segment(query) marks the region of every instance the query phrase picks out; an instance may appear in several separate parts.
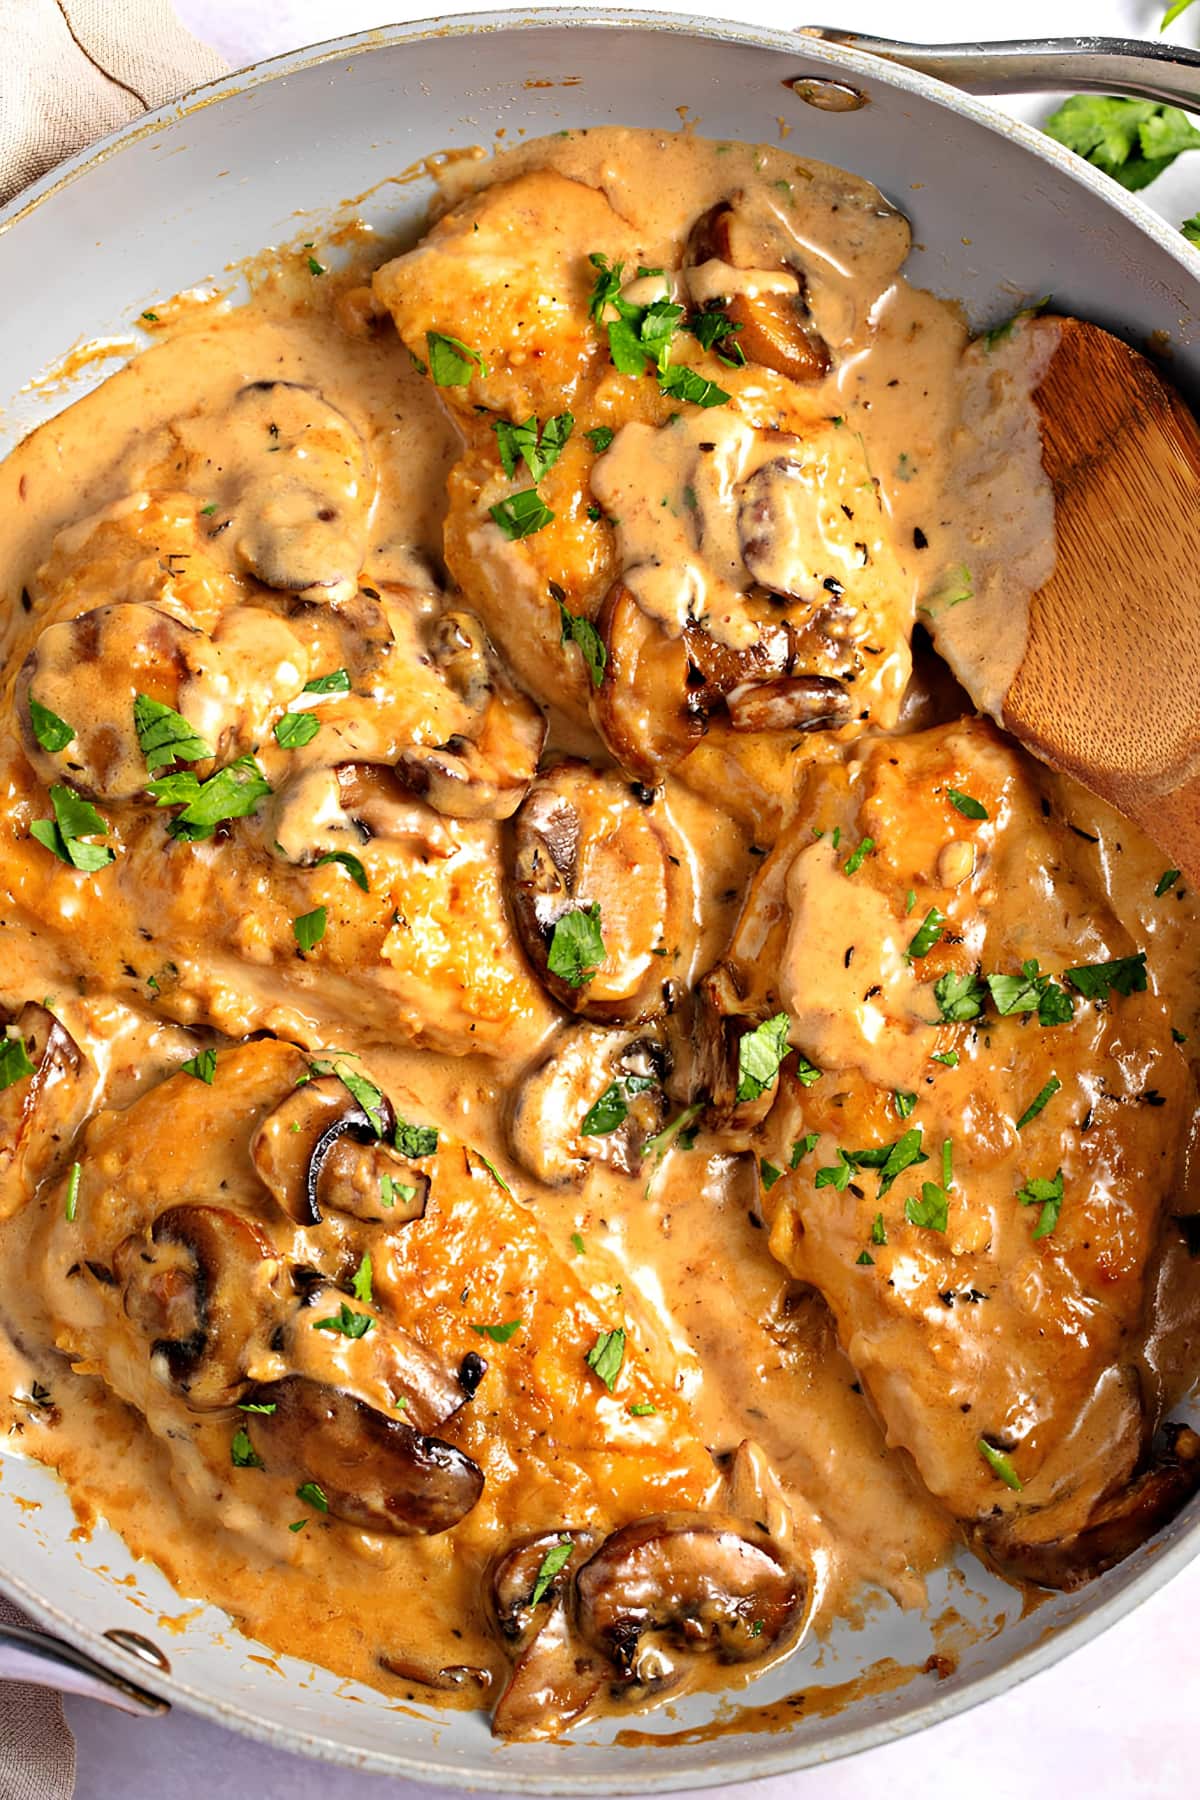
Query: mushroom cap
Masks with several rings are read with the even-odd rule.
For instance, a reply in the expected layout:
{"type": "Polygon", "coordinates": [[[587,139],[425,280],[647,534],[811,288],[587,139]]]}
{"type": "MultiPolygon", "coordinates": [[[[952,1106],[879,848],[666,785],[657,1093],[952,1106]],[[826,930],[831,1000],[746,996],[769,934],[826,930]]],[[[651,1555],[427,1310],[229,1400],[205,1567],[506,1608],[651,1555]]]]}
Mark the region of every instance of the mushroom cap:
{"type": "MultiPolygon", "coordinates": [[[[251,1141],[251,1156],[259,1176],[287,1216],[300,1226],[320,1225],[325,1207],[366,1220],[399,1224],[422,1215],[428,1193],[428,1180],[388,1145],[366,1110],[336,1075],[316,1076],[293,1089],[260,1123],[251,1141]]],[[[381,1095],[383,1133],[391,1133],[396,1121],[390,1103],[381,1095]]]]}
{"type": "Polygon", "coordinates": [[[57,1156],[67,1147],[87,1103],[88,1066],[74,1039],[53,1013],[37,1002],[25,1003],[14,1023],[35,1072],[0,1091],[0,1220],[13,1216],[28,1199],[57,1156]]]}
{"type": "Polygon", "coordinates": [[[671,1068],[668,1046],[646,1032],[634,1034],[597,1026],[580,1026],[557,1037],[544,1064],[524,1077],[515,1093],[509,1124],[509,1138],[515,1158],[538,1179],[552,1186],[583,1182],[592,1163],[599,1162],[630,1176],[640,1169],[644,1143],[663,1126],[666,1105],[665,1084],[671,1068]],[[624,1112],[618,1123],[585,1134],[581,1128],[595,1104],[616,1086],[618,1103],[610,1118],[624,1112]]]}
{"type": "Polygon", "coordinates": [[[693,268],[707,264],[723,265],[726,269],[775,267],[796,277],[796,293],[734,292],[721,296],[720,309],[738,330],[718,346],[728,355],[733,344],[747,360],[772,369],[794,381],[807,384],[823,379],[831,365],[830,350],[813,325],[806,300],[805,271],[757,244],[739,216],[735,198],[717,202],[694,223],[687,244],[686,265],[693,268]]]}

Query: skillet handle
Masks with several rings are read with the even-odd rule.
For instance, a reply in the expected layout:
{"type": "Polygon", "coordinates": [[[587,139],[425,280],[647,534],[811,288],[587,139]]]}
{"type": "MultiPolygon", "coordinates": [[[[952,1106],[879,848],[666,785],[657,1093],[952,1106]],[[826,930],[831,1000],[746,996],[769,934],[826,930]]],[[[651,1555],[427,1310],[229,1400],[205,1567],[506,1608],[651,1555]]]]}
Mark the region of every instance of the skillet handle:
{"type": "Polygon", "coordinates": [[[96,1700],[141,1717],[160,1716],[170,1711],[169,1704],[133,1684],[70,1645],[47,1634],[17,1626],[0,1626],[0,1680],[25,1682],[96,1700]]]}
{"type": "Polygon", "coordinates": [[[801,27],[801,34],[853,48],[932,76],[968,92],[988,94],[1060,90],[1120,95],[1166,103],[1195,111],[1200,110],[1200,52],[1179,46],[1133,39],[1089,37],[1061,39],[931,45],[901,42],[823,26],[801,27]]]}

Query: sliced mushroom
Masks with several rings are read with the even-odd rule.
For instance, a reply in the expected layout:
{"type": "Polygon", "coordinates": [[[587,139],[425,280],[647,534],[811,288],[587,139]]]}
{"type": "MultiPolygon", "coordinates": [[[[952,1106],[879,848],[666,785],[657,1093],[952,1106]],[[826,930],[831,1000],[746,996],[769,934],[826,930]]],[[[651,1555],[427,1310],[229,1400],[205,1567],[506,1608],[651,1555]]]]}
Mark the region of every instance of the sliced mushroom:
{"type": "Polygon", "coordinates": [[[179,711],[181,687],[193,671],[199,652],[210,640],[153,606],[124,602],[97,608],[44,629],[18,676],[14,700],[28,757],[39,776],[49,783],[65,781],[89,797],[111,801],[129,800],[145,790],[149,775],[135,727],[134,702],[140,692],[179,711]],[[40,746],[34,734],[29,703],[31,697],[65,722],[74,734],[61,750],[51,751],[40,746]]]}
{"type": "Polygon", "coordinates": [[[803,732],[835,728],[847,722],[852,714],[852,703],[844,684],[835,678],[816,675],[795,675],[764,682],[749,682],[730,691],[725,700],[733,729],[739,732],[782,730],[803,732]]]}
{"type": "Polygon", "coordinates": [[[520,804],[534,776],[547,733],[543,712],[506,677],[479,621],[467,612],[450,612],[436,621],[430,655],[468,711],[470,723],[440,746],[415,745],[402,751],[395,768],[401,782],[446,817],[503,819],[510,817],[520,804]]]}
{"type": "Polygon", "coordinates": [[[652,786],[685,757],[704,733],[707,715],[697,689],[684,638],[670,638],[656,621],[648,617],[624,582],[617,582],[606,597],[595,623],[606,652],[602,684],[590,698],[595,723],[610,751],[632,776],[652,786]]]}
{"type": "Polygon", "coordinates": [[[776,1088],[772,1083],[757,1097],[738,1100],[740,1040],[764,1021],[761,1011],[750,1010],[739,992],[737,971],[731,963],[720,963],[697,984],[691,1039],[692,1059],[687,1090],[708,1099],[706,1125],[728,1133],[749,1133],[767,1117],[775,1098],[776,1088]]]}
{"type": "Polygon", "coordinates": [[[384,1652],[379,1655],[378,1662],[385,1671],[403,1681],[442,1692],[460,1692],[466,1689],[474,1689],[481,1693],[487,1692],[492,1685],[493,1677],[490,1669],[473,1665],[448,1665],[437,1667],[398,1653],[384,1652]]]}
{"type": "Polygon", "coordinates": [[[87,1064],[76,1043],[58,1019],[44,1006],[30,1001],[18,1013],[13,1034],[21,1039],[34,1071],[0,1091],[0,1219],[11,1217],[27,1200],[68,1143],[81,1119],[87,1100],[87,1064]]]}
{"type": "Polygon", "coordinates": [[[763,1530],[720,1514],[670,1512],[643,1518],[613,1534],[577,1575],[578,1623],[582,1637],[612,1660],[622,1682],[644,1684],[655,1679],[655,1638],[686,1652],[712,1653],[723,1663],[755,1660],[779,1648],[801,1624],[806,1592],[805,1579],[763,1530]]]}
{"type": "Polygon", "coordinates": [[[598,1021],[644,1019],[661,1010],[663,980],[671,970],[690,916],[690,895],[681,858],[673,858],[657,803],[643,804],[616,774],[573,761],[559,764],[537,780],[515,822],[511,894],[513,913],[525,950],[550,994],[571,1010],[598,1021]],[[556,926],[563,916],[598,905],[605,954],[593,977],[576,985],[548,965],[556,926]]]}
{"type": "Polygon", "coordinates": [[[577,1567],[597,1544],[597,1534],[584,1531],[543,1532],[508,1551],[495,1566],[491,1582],[493,1613],[508,1652],[516,1658],[511,1676],[494,1709],[492,1734],[505,1741],[542,1741],[556,1736],[584,1713],[602,1687],[607,1672],[603,1660],[582,1644],[573,1630],[568,1595],[577,1567]],[[571,1556],[547,1581],[535,1607],[533,1597],[547,1553],[570,1544],[571,1556]]]}
{"type": "Polygon", "coordinates": [[[316,1483],[332,1515],[364,1530],[400,1535],[434,1535],[450,1529],[471,1511],[482,1493],[484,1478],[479,1466],[459,1449],[380,1412],[344,1391],[295,1376],[254,1388],[251,1404],[275,1409],[255,1417],[255,1443],[271,1474],[286,1475],[300,1483],[316,1483]]]}
{"type": "Polygon", "coordinates": [[[203,488],[217,506],[211,523],[214,535],[227,529],[236,562],[268,587],[332,601],[348,600],[356,591],[365,553],[375,480],[362,436],[349,419],[313,389],[290,381],[261,380],[243,386],[225,412],[175,422],[171,429],[189,457],[191,486],[203,488]]]}
{"type": "Polygon", "coordinates": [[[259,1228],[247,1218],[228,1209],[188,1203],[160,1213],[147,1237],[128,1237],[113,1256],[113,1274],[123,1287],[125,1311],[142,1336],[149,1339],[152,1363],[195,1411],[227,1408],[243,1397],[251,1383],[245,1371],[256,1352],[264,1348],[280,1306],[272,1287],[281,1266],[259,1228]]]}
{"type": "Polygon", "coordinates": [[[369,1408],[398,1418],[419,1433],[442,1426],[471,1397],[487,1369],[484,1362],[479,1373],[451,1370],[439,1357],[381,1313],[378,1307],[348,1297],[315,1272],[294,1270],[294,1277],[304,1276],[301,1296],[278,1328],[272,1343],[289,1373],[319,1385],[339,1386],[369,1408]],[[332,1326],[343,1319],[343,1306],[360,1321],[369,1320],[357,1338],[348,1339],[332,1326]]]}
{"type": "Polygon", "coordinates": [[[552,1186],[582,1182],[592,1163],[602,1163],[628,1176],[639,1172],[646,1140],[662,1128],[666,1109],[665,1085],[671,1067],[669,1048],[655,1036],[632,1037],[599,1027],[581,1026],[561,1037],[545,1062],[518,1085],[510,1125],[510,1140],[516,1160],[538,1179],[552,1186]]]}
{"type": "MultiPolygon", "coordinates": [[[[257,1172],[284,1212],[297,1224],[310,1227],[321,1224],[324,1209],[344,1213],[366,1221],[398,1225],[422,1216],[428,1195],[429,1179],[385,1142],[371,1117],[337,1076],[319,1076],[298,1086],[261,1122],[251,1142],[251,1155],[257,1172]]],[[[380,1124],[385,1135],[394,1130],[395,1118],[389,1102],[383,1097],[380,1124]]]]}
{"type": "Polygon", "coordinates": [[[1056,1590],[1073,1591],[1118,1564],[1169,1522],[1200,1488],[1200,1435],[1184,1424],[1170,1424],[1165,1428],[1162,1449],[1138,1479],[1098,1504],[1081,1530],[1064,1537],[1042,1542],[1022,1540],[1020,1512],[974,1526],[969,1533],[972,1546],[1003,1574],[1056,1590]]]}
{"type": "Polygon", "coordinates": [[[696,221],[689,236],[686,259],[692,270],[708,264],[718,289],[713,298],[733,325],[741,328],[717,346],[726,354],[735,356],[739,350],[749,361],[770,368],[797,382],[810,383],[823,379],[830,366],[830,350],[813,325],[806,299],[805,271],[777,257],[774,267],[795,278],[795,292],[769,292],[767,282],[745,284],[756,291],[740,291],[736,270],[745,268],[762,274],[762,247],[755,245],[739,218],[735,200],[717,203],[696,221]],[[728,293],[720,288],[722,277],[727,281],[728,293]]]}

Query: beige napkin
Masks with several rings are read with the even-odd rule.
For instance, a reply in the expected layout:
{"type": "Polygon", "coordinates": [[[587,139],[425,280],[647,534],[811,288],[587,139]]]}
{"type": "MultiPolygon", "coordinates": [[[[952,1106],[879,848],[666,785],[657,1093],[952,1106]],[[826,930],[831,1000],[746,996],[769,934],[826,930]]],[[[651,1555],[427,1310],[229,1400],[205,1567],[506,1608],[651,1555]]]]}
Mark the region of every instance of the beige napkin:
{"type": "MultiPolygon", "coordinates": [[[[0,0],[3,54],[0,58],[0,203],[84,145],[224,71],[223,61],[179,26],[166,0],[0,0]]],[[[75,1746],[57,1694],[34,1686],[0,1681],[0,1800],[71,1800],[75,1782],[75,1746]]],[[[18,1611],[0,1596],[0,1623],[27,1624],[18,1611]]]]}
{"type": "Polygon", "coordinates": [[[77,149],[226,70],[220,58],[181,27],[166,0],[0,0],[3,54],[0,60],[0,203],[77,149]]]}

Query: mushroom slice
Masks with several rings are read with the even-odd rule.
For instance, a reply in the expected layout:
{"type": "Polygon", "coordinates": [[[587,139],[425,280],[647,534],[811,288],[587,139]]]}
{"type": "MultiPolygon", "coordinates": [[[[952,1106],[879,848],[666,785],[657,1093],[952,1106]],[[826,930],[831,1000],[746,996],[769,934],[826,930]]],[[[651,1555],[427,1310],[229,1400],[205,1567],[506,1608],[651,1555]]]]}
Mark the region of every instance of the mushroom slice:
{"type": "Polygon", "coordinates": [[[178,422],[172,428],[190,457],[192,483],[201,482],[217,504],[214,529],[231,524],[230,541],[237,564],[271,588],[332,601],[348,600],[356,591],[365,553],[374,477],[363,439],[351,421],[311,387],[265,379],[242,387],[225,413],[178,422]]]}
{"type": "Polygon", "coordinates": [[[450,1529],[471,1511],[481,1495],[485,1479],[477,1464],[459,1449],[380,1412],[339,1388],[293,1376],[254,1388],[250,1398],[255,1408],[273,1407],[255,1418],[255,1442],[270,1472],[318,1486],[332,1515],[364,1530],[399,1535],[434,1535],[450,1529]]]}
{"type": "Polygon", "coordinates": [[[717,346],[727,354],[741,353],[749,360],[804,384],[819,381],[828,372],[831,360],[828,347],[813,325],[806,299],[807,286],[804,271],[778,258],[774,267],[795,279],[795,292],[769,292],[769,283],[753,281],[753,276],[768,272],[754,267],[742,292],[736,271],[747,268],[747,256],[754,252],[740,231],[736,203],[728,200],[717,203],[696,221],[689,236],[686,261],[693,271],[709,265],[721,311],[739,330],[717,346]],[[724,278],[730,292],[720,286],[724,278]]]}
{"type": "Polygon", "coordinates": [[[49,625],[41,634],[18,676],[14,699],[27,755],[39,776],[47,782],[68,782],[84,795],[113,802],[130,799],[143,792],[150,777],[135,727],[134,704],[138,692],[178,710],[182,685],[192,673],[199,650],[210,643],[206,636],[151,605],[120,603],[92,609],[71,620],[49,625]],[[66,722],[73,734],[62,748],[53,752],[37,743],[30,714],[30,697],[66,722]]]}
{"type": "Polygon", "coordinates": [[[535,782],[515,822],[511,891],[513,913],[524,948],[548,991],[566,1007],[590,1019],[607,1022],[648,1018],[662,1009],[662,981],[680,945],[690,911],[690,896],[681,858],[673,861],[658,801],[645,805],[615,773],[570,760],[547,771],[535,782]],[[598,905],[605,954],[594,975],[577,985],[549,967],[556,926],[564,916],[598,905]]]}
{"type": "Polygon", "coordinates": [[[1021,1540],[1019,1511],[974,1527],[968,1532],[972,1546],[1002,1574],[1055,1590],[1073,1591],[1115,1566],[1167,1524],[1200,1488],[1200,1435],[1184,1424],[1170,1424],[1164,1428],[1162,1449],[1145,1471],[1129,1485],[1099,1503],[1081,1529],[1066,1536],[1039,1542],[1021,1540]]]}
{"type": "Polygon", "coordinates": [[[472,1687],[482,1693],[490,1689],[494,1678],[490,1669],[474,1665],[450,1665],[437,1667],[397,1653],[383,1652],[378,1657],[379,1666],[402,1681],[444,1692],[461,1692],[472,1687]]]}
{"type": "Polygon", "coordinates": [[[545,1062],[519,1085],[510,1124],[510,1140],[516,1160],[538,1179],[552,1186],[582,1182],[592,1163],[603,1163],[627,1176],[639,1172],[645,1142],[663,1127],[666,1109],[665,1086],[671,1064],[668,1047],[653,1035],[629,1036],[600,1027],[581,1026],[563,1035],[545,1062]]]}
{"type": "MultiPolygon", "coordinates": [[[[761,466],[743,482],[738,492],[737,527],[741,557],[750,575],[772,594],[802,602],[824,601],[830,592],[840,592],[840,583],[828,590],[824,584],[831,577],[830,556],[821,527],[821,495],[812,471],[797,456],[779,456],[761,466]]],[[[834,566],[842,570],[840,559],[834,566]]]]}
{"type": "Polygon", "coordinates": [[[0,1220],[12,1216],[31,1195],[81,1121],[87,1098],[85,1089],[87,1063],[73,1038],[48,1008],[31,1001],[22,1008],[15,1021],[15,1035],[21,1039],[34,1071],[0,1091],[0,1220]]]}
{"type": "Polygon", "coordinates": [[[682,1651],[713,1653],[721,1663],[753,1661],[779,1648],[800,1626],[804,1609],[807,1582],[762,1529],[720,1514],[669,1512],[643,1518],[613,1533],[576,1577],[579,1629],[584,1638],[610,1658],[623,1682],[640,1684],[652,1677],[657,1660],[646,1639],[660,1638],[682,1651]]]}
{"type": "Polygon", "coordinates": [[[607,652],[602,683],[590,698],[594,721],[610,752],[632,776],[652,786],[687,755],[705,731],[706,715],[694,678],[684,638],[671,638],[643,611],[630,589],[619,580],[610,590],[596,619],[596,628],[607,652]]]}
{"type": "Polygon", "coordinates": [[[567,1596],[577,1566],[597,1546],[597,1534],[583,1530],[541,1534],[520,1544],[504,1554],[494,1568],[491,1582],[493,1613],[507,1649],[516,1659],[509,1681],[494,1707],[492,1733],[503,1741],[542,1741],[556,1736],[584,1713],[600,1690],[606,1676],[605,1663],[582,1644],[572,1628],[567,1596]]]}
{"type": "Polygon", "coordinates": [[[488,1366],[481,1361],[480,1369],[452,1371],[429,1349],[366,1302],[348,1303],[346,1294],[311,1271],[296,1270],[292,1274],[303,1281],[304,1293],[276,1334],[275,1345],[289,1373],[320,1385],[338,1386],[384,1416],[398,1416],[415,1431],[430,1431],[445,1423],[475,1392],[488,1366]],[[347,1340],[340,1330],[348,1310],[360,1335],[347,1340]]]}
{"type": "Polygon", "coordinates": [[[376,1124],[338,1076],[316,1076],[297,1087],[260,1123],[251,1142],[251,1156],[258,1174],[284,1212],[298,1225],[309,1227],[321,1224],[324,1208],[372,1222],[383,1221],[398,1225],[423,1216],[429,1181],[383,1139],[394,1130],[395,1117],[389,1101],[381,1095],[383,1137],[376,1124]]]}
{"type": "Polygon", "coordinates": [[[758,732],[770,730],[806,731],[837,728],[849,721],[853,705],[845,685],[835,678],[815,675],[794,675],[763,682],[748,682],[739,686],[725,696],[732,729],[739,732],[758,732]]]}
{"type": "Polygon", "coordinates": [[[279,1310],[272,1286],[281,1266],[259,1228],[238,1212],[202,1204],[183,1204],[159,1214],[147,1238],[131,1237],[118,1246],[113,1258],[114,1277],[123,1285],[125,1311],[143,1337],[150,1339],[152,1360],[194,1411],[228,1408],[242,1398],[250,1385],[245,1366],[264,1344],[279,1310]]]}
{"type": "Polygon", "coordinates": [[[539,708],[506,677],[479,621],[466,611],[444,614],[435,625],[430,655],[469,713],[466,727],[439,746],[416,745],[404,750],[395,765],[400,781],[444,816],[469,819],[502,819],[510,817],[520,804],[534,776],[546,735],[546,721],[539,708]]]}

